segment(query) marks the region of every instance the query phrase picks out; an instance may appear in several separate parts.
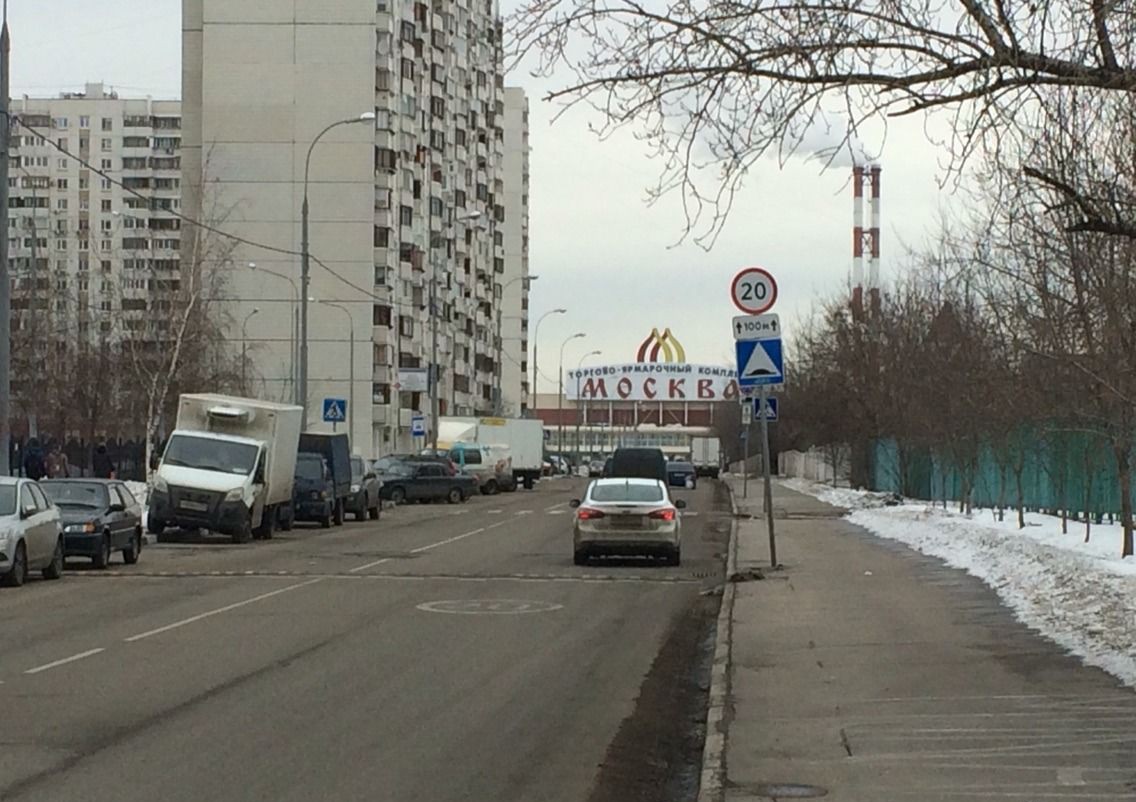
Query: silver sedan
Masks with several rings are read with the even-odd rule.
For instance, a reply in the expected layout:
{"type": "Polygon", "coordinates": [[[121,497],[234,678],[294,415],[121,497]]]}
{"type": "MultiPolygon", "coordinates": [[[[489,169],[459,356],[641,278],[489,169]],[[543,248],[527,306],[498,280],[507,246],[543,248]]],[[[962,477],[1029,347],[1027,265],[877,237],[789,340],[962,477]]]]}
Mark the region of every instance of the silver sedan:
{"type": "Polygon", "coordinates": [[[603,478],[591,482],[583,499],[572,500],[571,505],[575,510],[574,527],[574,562],[578,565],[585,565],[592,556],[605,555],[648,556],[663,556],[669,565],[679,565],[681,560],[681,517],[678,511],[686,507],[684,500],[671,501],[666,486],[659,480],[634,478],[603,478]]]}

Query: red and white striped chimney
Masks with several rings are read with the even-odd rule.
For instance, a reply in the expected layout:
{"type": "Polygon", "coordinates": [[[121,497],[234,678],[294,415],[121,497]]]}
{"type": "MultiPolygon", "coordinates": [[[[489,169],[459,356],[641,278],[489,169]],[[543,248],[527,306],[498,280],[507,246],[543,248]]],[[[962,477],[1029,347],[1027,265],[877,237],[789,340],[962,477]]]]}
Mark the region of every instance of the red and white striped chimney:
{"type": "Polygon", "coordinates": [[[863,289],[864,277],[863,254],[863,184],[864,172],[860,166],[854,164],[852,169],[853,189],[853,252],[852,275],[852,310],[854,318],[860,318],[863,308],[863,289]]]}
{"type": "Polygon", "coordinates": [[[881,312],[880,257],[880,182],[881,168],[878,163],[873,163],[870,167],[871,195],[870,212],[871,216],[870,241],[870,254],[868,284],[870,296],[870,309],[873,315],[877,315],[881,312]]]}

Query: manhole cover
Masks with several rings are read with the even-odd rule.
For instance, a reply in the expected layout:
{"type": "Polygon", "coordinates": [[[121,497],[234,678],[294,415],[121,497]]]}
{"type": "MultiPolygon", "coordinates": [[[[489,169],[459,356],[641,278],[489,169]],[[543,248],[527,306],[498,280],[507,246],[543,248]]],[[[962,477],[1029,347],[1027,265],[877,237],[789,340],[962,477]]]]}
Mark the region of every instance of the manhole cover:
{"type": "Polygon", "coordinates": [[[451,614],[482,615],[503,615],[548,612],[562,609],[562,605],[546,602],[504,599],[483,599],[479,600],[448,600],[427,602],[416,606],[419,610],[430,612],[451,614]]]}
{"type": "Polygon", "coordinates": [[[826,796],[827,790],[818,786],[789,783],[772,783],[770,784],[761,784],[754,787],[753,792],[760,797],[775,799],[816,798],[826,796]]]}

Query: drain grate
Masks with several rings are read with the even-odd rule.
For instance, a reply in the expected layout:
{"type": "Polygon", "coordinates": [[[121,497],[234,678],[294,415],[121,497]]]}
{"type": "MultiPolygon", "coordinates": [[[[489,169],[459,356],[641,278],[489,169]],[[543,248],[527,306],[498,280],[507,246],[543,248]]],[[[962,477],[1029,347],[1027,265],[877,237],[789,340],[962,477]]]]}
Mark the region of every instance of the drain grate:
{"type": "Polygon", "coordinates": [[[819,798],[827,795],[827,790],[818,786],[790,783],[771,783],[754,786],[752,790],[759,797],[774,799],[819,798]]]}

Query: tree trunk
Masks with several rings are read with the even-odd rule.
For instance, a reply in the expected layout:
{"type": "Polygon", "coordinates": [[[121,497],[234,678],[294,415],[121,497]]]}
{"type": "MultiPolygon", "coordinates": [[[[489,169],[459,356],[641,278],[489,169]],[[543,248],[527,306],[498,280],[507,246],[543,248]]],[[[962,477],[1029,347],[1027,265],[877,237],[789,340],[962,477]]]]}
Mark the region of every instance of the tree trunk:
{"type": "Polygon", "coordinates": [[[1132,515],[1131,482],[1131,468],[1129,454],[1129,443],[1125,441],[1113,446],[1117,464],[1121,498],[1121,515],[1123,530],[1123,536],[1122,557],[1132,556],[1134,552],[1132,515]]]}
{"type": "Polygon", "coordinates": [[[1024,510],[1024,493],[1023,489],[1022,476],[1024,465],[1015,465],[1014,473],[1015,479],[1015,487],[1017,496],[1016,500],[1018,523],[1019,529],[1025,529],[1024,510]]]}

